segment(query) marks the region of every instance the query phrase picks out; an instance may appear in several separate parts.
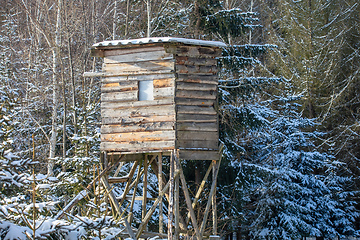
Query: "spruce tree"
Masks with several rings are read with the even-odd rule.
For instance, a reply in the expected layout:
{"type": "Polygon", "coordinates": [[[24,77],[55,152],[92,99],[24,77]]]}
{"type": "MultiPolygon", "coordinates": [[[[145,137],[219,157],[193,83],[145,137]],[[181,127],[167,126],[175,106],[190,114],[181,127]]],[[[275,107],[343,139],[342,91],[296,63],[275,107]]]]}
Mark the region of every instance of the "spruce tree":
{"type": "MultiPolygon", "coordinates": [[[[302,106],[297,104],[299,97],[293,90],[293,83],[286,77],[276,77],[261,61],[267,53],[277,49],[275,45],[249,43],[250,34],[256,32],[260,25],[257,13],[218,7],[220,8],[208,8],[207,15],[203,17],[203,31],[207,31],[229,44],[219,61],[220,69],[220,118],[221,140],[225,145],[224,155],[226,160],[222,167],[224,177],[219,179],[222,211],[231,228],[246,236],[256,239],[297,239],[304,236],[318,236],[329,237],[357,234],[354,225],[355,219],[358,215],[353,206],[355,202],[345,201],[351,194],[342,189],[349,179],[337,177],[337,171],[341,164],[335,161],[329,153],[319,151],[315,140],[323,134],[313,131],[317,128],[314,121],[303,116],[300,110],[302,106]]],[[[312,105],[311,101],[304,104],[309,111],[312,105]]]]}

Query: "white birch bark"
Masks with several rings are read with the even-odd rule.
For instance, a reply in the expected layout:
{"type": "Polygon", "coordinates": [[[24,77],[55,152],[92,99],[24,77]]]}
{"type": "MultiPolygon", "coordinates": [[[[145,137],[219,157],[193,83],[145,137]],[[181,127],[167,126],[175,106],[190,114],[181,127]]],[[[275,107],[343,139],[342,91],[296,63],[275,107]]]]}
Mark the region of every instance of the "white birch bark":
{"type": "Polygon", "coordinates": [[[59,91],[59,83],[58,85],[59,80],[58,65],[59,65],[58,56],[60,48],[60,44],[61,38],[60,39],[61,19],[61,15],[62,0],[58,0],[57,13],[57,17],[55,33],[55,40],[54,45],[52,48],[53,65],[52,67],[53,73],[52,78],[53,90],[52,99],[53,103],[52,118],[52,123],[50,141],[49,157],[48,166],[48,174],[49,176],[53,175],[54,158],[55,158],[57,139],[57,112],[59,103],[58,99],[59,91]]]}

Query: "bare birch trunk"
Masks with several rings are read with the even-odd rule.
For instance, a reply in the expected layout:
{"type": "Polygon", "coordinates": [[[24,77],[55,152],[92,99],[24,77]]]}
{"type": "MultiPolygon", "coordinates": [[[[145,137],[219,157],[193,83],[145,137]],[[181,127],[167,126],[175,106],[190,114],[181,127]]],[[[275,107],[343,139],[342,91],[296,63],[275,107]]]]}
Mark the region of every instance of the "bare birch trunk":
{"type": "Polygon", "coordinates": [[[149,38],[151,35],[151,0],[147,0],[146,2],[147,6],[147,37],[149,38]]]}
{"type": "Polygon", "coordinates": [[[115,0],[114,3],[114,12],[113,19],[114,17],[113,22],[113,40],[117,39],[116,38],[116,30],[117,14],[117,0],[115,0]]]}
{"type": "Polygon", "coordinates": [[[128,36],[129,20],[130,4],[130,0],[127,0],[126,14],[125,27],[125,34],[124,38],[127,39],[128,36]]]}
{"type": "Polygon", "coordinates": [[[52,78],[53,82],[53,94],[52,98],[53,102],[52,121],[52,126],[51,130],[50,143],[49,157],[48,166],[48,174],[49,176],[53,175],[53,170],[55,154],[56,150],[57,138],[57,112],[59,103],[58,100],[59,85],[58,82],[58,56],[60,48],[60,39],[61,19],[61,15],[60,17],[61,12],[62,0],[58,0],[57,17],[55,33],[55,42],[52,48],[53,62],[53,74],[52,78]]]}

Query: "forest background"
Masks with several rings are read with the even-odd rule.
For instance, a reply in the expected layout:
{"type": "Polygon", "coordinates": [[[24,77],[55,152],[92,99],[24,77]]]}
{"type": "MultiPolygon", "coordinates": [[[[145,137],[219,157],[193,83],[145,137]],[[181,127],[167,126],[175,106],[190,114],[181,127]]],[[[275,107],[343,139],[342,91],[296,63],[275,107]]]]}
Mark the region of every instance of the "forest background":
{"type": "MultiPolygon", "coordinates": [[[[98,79],[82,77],[82,73],[101,70],[101,60],[90,57],[90,46],[104,40],[150,37],[179,37],[222,41],[228,45],[223,51],[223,57],[219,58],[220,78],[219,92],[221,141],[224,145],[224,155],[218,187],[221,234],[246,239],[299,239],[306,236],[331,237],[359,236],[360,141],[360,6],[356,0],[269,0],[227,0],[223,1],[213,0],[176,1],[168,0],[46,0],[2,0],[0,7],[0,188],[0,235],[4,240],[17,230],[19,239],[26,239],[31,232],[38,237],[56,238],[73,237],[68,239],[115,236],[116,225],[110,220],[106,222],[79,214],[83,218],[59,223],[52,219],[59,207],[81,191],[91,179],[94,166],[99,162],[100,87],[98,79]],[[36,197],[36,208],[30,208],[34,202],[29,196],[29,190],[34,189],[33,183],[42,197],[36,197]],[[98,228],[104,232],[90,230],[98,228]]],[[[199,162],[188,167],[198,172],[193,177],[194,184],[198,183],[202,168],[199,162]]]]}

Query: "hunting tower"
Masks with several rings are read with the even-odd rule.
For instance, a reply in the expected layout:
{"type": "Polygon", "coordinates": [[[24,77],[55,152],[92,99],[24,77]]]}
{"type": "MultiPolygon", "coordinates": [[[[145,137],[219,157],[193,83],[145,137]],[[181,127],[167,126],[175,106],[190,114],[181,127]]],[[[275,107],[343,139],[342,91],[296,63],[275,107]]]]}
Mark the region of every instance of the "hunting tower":
{"type": "Polygon", "coordinates": [[[122,236],[134,239],[156,237],[171,239],[216,239],[216,181],[220,162],[217,99],[218,80],[217,73],[217,59],[221,54],[221,49],[225,44],[218,42],[179,38],[147,38],[131,40],[107,41],[95,44],[92,48],[92,56],[104,58],[102,72],[89,72],[84,74],[85,77],[101,77],[101,148],[104,167],[112,164],[118,168],[103,180],[103,186],[109,190],[112,205],[122,218],[125,227],[122,236]],[[194,196],[189,193],[187,183],[181,167],[188,160],[206,161],[202,184],[197,186],[194,196]],[[195,210],[212,170],[212,175],[207,193],[207,202],[199,212],[195,210]],[[151,196],[148,189],[150,172],[157,176],[157,196],[151,196]],[[121,197],[112,192],[111,184],[124,184],[124,190],[121,197]],[[159,218],[157,231],[151,230],[148,224],[155,212],[159,218]],[[141,219],[134,219],[135,204],[141,205],[141,219]],[[119,171],[127,165],[126,175],[118,176],[119,171]],[[212,225],[207,219],[212,211],[212,225]],[[166,223],[167,233],[166,232],[162,223],[166,223]],[[139,192],[139,188],[143,189],[139,197],[139,192]],[[167,214],[162,213],[167,209],[167,214]]]}

